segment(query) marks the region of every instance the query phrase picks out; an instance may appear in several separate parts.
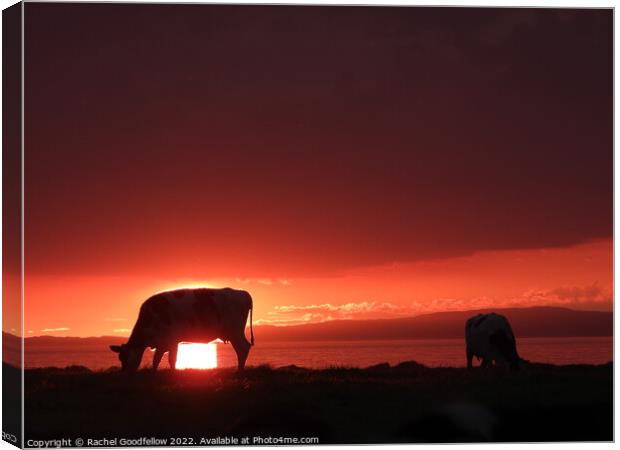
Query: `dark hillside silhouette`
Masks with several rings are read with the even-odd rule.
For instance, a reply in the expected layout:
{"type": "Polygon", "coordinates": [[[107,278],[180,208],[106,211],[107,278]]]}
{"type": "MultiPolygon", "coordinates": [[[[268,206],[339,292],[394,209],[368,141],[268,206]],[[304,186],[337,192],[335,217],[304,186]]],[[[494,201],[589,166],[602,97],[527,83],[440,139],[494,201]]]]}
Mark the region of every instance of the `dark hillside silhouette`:
{"type": "Polygon", "coordinates": [[[528,371],[506,374],[483,371],[467,372],[466,368],[428,368],[411,361],[394,367],[384,364],[365,369],[337,368],[315,370],[292,366],[275,369],[266,366],[250,367],[244,374],[242,389],[235,369],[216,369],[206,374],[201,371],[140,371],[129,377],[118,371],[93,372],[83,367],[26,370],[26,432],[30,439],[56,439],[66,436],[68,424],[75,430],[86,430],[92,438],[109,438],[111,429],[118,436],[127,438],[185,436],[197,438],[224,436],[317,436],[321,444],[350,444],[423,442],[613,440],[613,364],[556,366],[534,363],[528,371]],[[63,406],[63,414],[58,414],[58,404],[63,406]]]}

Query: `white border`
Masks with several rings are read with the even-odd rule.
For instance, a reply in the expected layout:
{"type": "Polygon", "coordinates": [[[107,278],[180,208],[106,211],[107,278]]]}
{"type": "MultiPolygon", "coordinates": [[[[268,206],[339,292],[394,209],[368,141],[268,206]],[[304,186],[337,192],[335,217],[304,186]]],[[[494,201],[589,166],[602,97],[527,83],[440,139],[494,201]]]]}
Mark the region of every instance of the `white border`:
{"type": "MultiPolygon", "coordinates": [[[[573,1],[569,0],[561,1],[542,0],[525,2],[513,1],[490,1],[480,0],[473,2],[454,0],[449,1],[441,0],[430,1],[426,0],[387,0],[359,1],[342,0],[336,1],[326,0],[300,1],[296,2],[275,0],[267,1],[248,0],[240,1],[235,0],[206,2],[187,0],[180,1],[170,0],[166,1],[156,0],[154,1],[134,1],[130,3],[172,3],[249,4],[326,5],[357,5],[380,6],[454,6],[485,7],[509,7],[596,8],[615,8],[616,1],[573,1]]],[[[591,446],[598,448],[609,448],[614,445],[610,443],[561,443],[545,444],[457,444],[465,448],[481,448],[490,445],[499,449],[507,448],[521,450],[533,445],[547,449],[560,450],[565,448],[580,449],[587,449],[591,446]]],[[[619,163],[615,157],[616,139],[615,130],[618,124],[618,119],[614,113],[614,236],[616,236],[618,220],[618,211],[615,206],[618,192],[615,179],[619,163]]],[[[24,298],[24,281],[23,238],[21,243],[22,261],[22,278],[21,282],[22,306],[22,340],[24,335],[24,298]]],[[[21,224],[23,237],[24,225],[24,176],[23,169],[24,153],[23,149],[24,139],[24,129],[22,125],[22,219],[21,224]]],[[[438,444],[426,445],[416,444],[414,448],[422,450],[441,448],[449,448],[444,444],[438,444]]],[[[22,11],[22,124],[23,122],[23,88],[24,61],[23,34],[23,8],[22,11]]],[[[614,32],[614,87],[617,81],[615,67],[617,52],[617,38],[614,32]]],[[[0,6],[4,9],[17,2],[9,0],[0,0],[0,6]]],[[[1,440],[0,450],[16,448],[1,440]]],[[[374,445],[375,448],[386,449],[395,447],[395,445],[374,445]]],[[[614,344],[614,361],[618,361],[618,347],[614,344]]],[[[321,446],[321,448],[347,448],[355,446],[321,446]]],[[[618,374],[614,367],[614,387],[617,387],[618,374]]],[[[614,409],[614,432],[617,428],[618,418],[614,409]]],[[[617,267],[614,263],[614,286],[618,276],[617,267]]],[[[614,407],[617,403],[618,397],[618,391],[614,388],[614,407]]],[[[618,242],[614,239],[614,256],[618,248],[618,242]]],[[[23,370],[22,372],[22,411],[23,409],[23,370]]],[[[617,19],[614,11],[614,31],[617,23],[617,19]]],[[[399,445],[396,447],[413,447],[413,445],[399,445]]],[[[614,338],[615,334],[615,307],[614,309],[614,338]]],[[[1,180],[1,158],[0,160],[0,184],[1,180]]],[[[614,90],[614,112],[615,110],[615,88],[614,90]]],[[[23,416],[22,418],[22,437],[23,435],[23,416]]],[[[23,360],[23,344],[22,346],[22,362],[23,360]]],[[[0,246],[2,237],[0,233],[0,246]]],[[[0,423],[2,417],[0,411],[0,423]]],[[[118,3],[109,1],[108,3],[118,3]]]]}

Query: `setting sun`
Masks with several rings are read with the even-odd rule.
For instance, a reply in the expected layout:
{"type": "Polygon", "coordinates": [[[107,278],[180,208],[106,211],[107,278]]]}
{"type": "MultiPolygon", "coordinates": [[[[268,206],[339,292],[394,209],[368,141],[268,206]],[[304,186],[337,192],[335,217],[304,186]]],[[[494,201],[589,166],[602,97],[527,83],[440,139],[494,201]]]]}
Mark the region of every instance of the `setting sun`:
{"type": "Polygon", "coordinates": [[[217,347],[215,343],[204,344],[190,343],[180,343],[178,346],[178,351],[176,368],[180,370],[187,369],[209,369],[217,367],[217,347]]]}

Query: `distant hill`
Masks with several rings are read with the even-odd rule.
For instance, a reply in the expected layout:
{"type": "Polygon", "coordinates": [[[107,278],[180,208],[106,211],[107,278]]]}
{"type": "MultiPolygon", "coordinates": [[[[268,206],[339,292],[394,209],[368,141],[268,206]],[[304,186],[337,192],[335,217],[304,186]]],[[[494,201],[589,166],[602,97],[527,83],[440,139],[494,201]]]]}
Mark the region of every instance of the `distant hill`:
{"type": "MultiPolygon", "coordinates": [[[[517,337],[548,337],[613,336],[613,312],[579,311],[557,307],[533,307],[522,308],[486,309],[466,311],[442,312],[398,319],[362,320],[342,320],[311,324],[281,327],[265,325],[254,326],[254,331],[257,341],[345,340],[416,339],[461,338],[464,334],[464,325],[467,318],[479,313],[497,312],[506,316],[510,321],[517,337]]],[[[37,344],[37,348],[63,346],[67,344],[96,345],[122,343],[127,338],[115,336],[89,337],[85,338],[73,337],[39,336],[25,338],[26,348],[29,342],[37,344]]],[[[5,350],[9,341],[16,340],[15,344],[19,345],[15,336],[3,332],[5,350]]]]}
{"type": "MultiPolygon", "coordinates": [[[[97,349],[114,344],[119,344],[126,342],[127,338],[116,336],[86,337],[74,337],[52,336],[46,335],[44,336],[27,337],[24,339],[26,352],[34,348],[38,351],[64,351],[69,346],[75,348],[90,348],[97,349]]],[[[9,333],[2,332],[3,354],[3,362],[18,366],[21,359],[21,341],[19,337],[9,333]]]]}
{"type": "Polygon", "coordinates": [[[475,314],[493,312],[505,315],[510,321],[517,337],[558,337],[581,336],[613,336],[613,312],[579,311],[557,307],[532,307],[526,308],[484,309],[478,310],[435,313],[405,318],[373,320],[342,320],[311,324],[285,327],[265,326],[255,326],[255,335],[257,339],[266,340],[348,340],[371,339],[417,339],[460,338],[464,336],[464,326],[467,319],[475,314]]]}
{"type": "Polygon", "coordinates": [[[21,354],[21,340],[16,336],[10,333],[2,332],[2,362],[15,366],[20,366],[22,361],[21,354]]]}

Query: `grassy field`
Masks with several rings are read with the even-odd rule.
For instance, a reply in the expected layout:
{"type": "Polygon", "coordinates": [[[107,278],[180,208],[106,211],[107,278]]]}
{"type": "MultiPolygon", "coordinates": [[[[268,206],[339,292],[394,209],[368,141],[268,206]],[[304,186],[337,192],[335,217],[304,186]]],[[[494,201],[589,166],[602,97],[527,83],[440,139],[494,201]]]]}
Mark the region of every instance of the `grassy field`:
{"type": "Polygon", "coordinates": [[[26,439],[143,437],[188,438],[198,445],[201,438],[230,437],[262,437],[318,437],[320,443],[391,443],[414,442],[612,440],[613,367],[611,363],[599,366],[556,366],[535,364],[518,373],[478,369],[471,372],[457,368],[427,368],[412,362],[393,367],[386,364],[365,369],[339,368],[311,370],[293,366],[275,369],[266,366],[250,367],[242,376],[229,369],[205,371],[141,371],[132,375],[116,371],[92,372],[82,367],[26,370],[26,439]]]}

